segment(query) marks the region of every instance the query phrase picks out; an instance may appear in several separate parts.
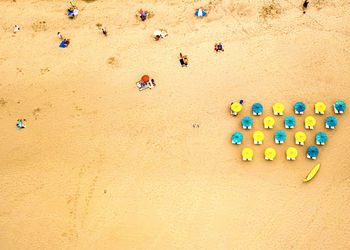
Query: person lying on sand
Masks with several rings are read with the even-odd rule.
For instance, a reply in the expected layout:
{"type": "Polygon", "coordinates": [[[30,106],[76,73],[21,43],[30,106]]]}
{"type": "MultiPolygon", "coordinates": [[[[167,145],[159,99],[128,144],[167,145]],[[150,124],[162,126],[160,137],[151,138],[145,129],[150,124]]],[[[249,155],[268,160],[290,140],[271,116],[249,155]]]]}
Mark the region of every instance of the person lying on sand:
{"type": "Polygon", "coordinates": [[[188,60],[187,56],[183,56],[181,52],[180,54],[180,62],[183,68],[184,67],[188,65],[188,60]]]}
{"type": "Polygon", "coordinates": [[[303,11],[304,15],[306,12],[307,6],[308,8],[309,1],[307,0],[305,0],[303,4],[303,11]]]}
{"type": "Polygon", "coordinates": [[[14,33],[18,33],[16,32],[20,30],[20,27],[16,24],[14,29],[14,33]]]}
{"type": "Polygon", "coordinates": [[[105,27],[102,27],[102,31],[105,36],[107,36],[107,32],[105,27]]]}
{"type": "Polygon", "coordinates": [[[70,44],[70,39],[64,39],[65,48],[66,47],[70,44]]]}

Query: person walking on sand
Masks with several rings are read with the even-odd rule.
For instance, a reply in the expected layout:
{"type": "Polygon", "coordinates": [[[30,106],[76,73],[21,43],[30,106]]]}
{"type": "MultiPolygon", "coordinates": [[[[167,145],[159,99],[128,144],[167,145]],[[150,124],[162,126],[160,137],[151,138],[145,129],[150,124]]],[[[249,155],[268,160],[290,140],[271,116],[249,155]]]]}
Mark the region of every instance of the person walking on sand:
{"type": "Polygon", "coordinates": [[[63,40],[62,34],[59,32],[58,31],[57,35],[60,40],[63,40]]]}
{"type": "Polygon", "coordinates": [[[16,32],[20,30],[20,27],[16,24],[14,29],[14,33],[18,33],[16,32]]]}
{"type": "Polygon", "coordinates": [[[306,12],[307,6],[308,8],[309,1],[307,0],[305,0],[303,4],[303,14],[307,13],[306,12]]]}
{"type": "Polygon", "coordinates": [[[105,36],[107,36],[107,32],[105,27],[102,27],[102,31],[105,36]]]}

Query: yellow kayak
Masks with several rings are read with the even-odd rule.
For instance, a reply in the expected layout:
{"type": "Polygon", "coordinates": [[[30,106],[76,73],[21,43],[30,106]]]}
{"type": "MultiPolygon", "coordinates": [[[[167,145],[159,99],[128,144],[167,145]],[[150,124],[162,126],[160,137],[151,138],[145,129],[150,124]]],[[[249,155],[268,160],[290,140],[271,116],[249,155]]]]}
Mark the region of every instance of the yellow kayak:
{"type": "Polygon", "coordinates": [[[305,182],[307,182],[311,180],[315,176],[318,171],[320,167],[320,164],[317,164],[317,165],[313,167],[313,168],[309,173],[305,179],[302,180],[305,182]]]}

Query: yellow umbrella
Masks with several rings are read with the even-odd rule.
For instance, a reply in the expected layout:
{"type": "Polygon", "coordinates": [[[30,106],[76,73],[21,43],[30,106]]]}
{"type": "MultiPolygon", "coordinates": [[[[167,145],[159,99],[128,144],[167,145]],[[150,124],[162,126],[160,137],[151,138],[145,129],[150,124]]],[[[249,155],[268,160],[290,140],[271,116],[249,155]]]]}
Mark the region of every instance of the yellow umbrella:
{"type": "Polygon", "coordinates": [[[289,147],[286,151],[287,156],[290,158],[296,158],[298,154],[298,150],[297,149],[293,147],[289,147]]]}
{"type": "Polygon", "coordinates": [[[305,125],[310,126],[308,127],[312,127],[315,126],[316,122],[316,119],[314,117],[310,116],[309,116],[305,118],[305,125]]]}
{"type": "Polygon", "coordinates": [[[273,117],[269,116],[268,116],[264,118],[264,125],[268,127],[272,127],[275,123],[275,121],[273,117]]]}
{"type": "Polygon", "coordinates": [[[237,113],[241,111],[242,109],[242,105],[240,103],[236,102],[235,102],[231,104],[231,109],[232,111],[237,113]]]}
{"type": "Polygon", "coordinates": [[[253,150],[250,148],[244,148],[242,151],[242,157],[246,159],[249,159],[253,157],[253,150]]]}
{"type": "Polygon", "coordinates": [[[285,108],[283,104],[281,103],[275,103],[273,106],[273,110],[277,113],[281,113],[283,112],[285,108]]]}
{"type": "Polygon", "coordinates": [[[315,109],[319,112],[324,112],[326,109],[326,105],[322,102],[317,102],[315,105],[315,109]]]}
{"type": "Polygon", "coordinates": [[[266,148],[265,151],[265,157],[269,159],[274,159],[276,155],[276,153],[275,149],[271,148],[266,148]]]}
{"type": "Polygon", "coordinates": [[[304,132],[300,132],[300,131],[295,134],[295,139],[299,142],[305,142],[306,140],[306,134],[304,132]]]}
{"type": "Polygon", "coordinates": [[[254,140],[259,142],[264,140],[264,133],[260,131],[256,131],[255,133],[254,131],[253,138],[254,140]]]}

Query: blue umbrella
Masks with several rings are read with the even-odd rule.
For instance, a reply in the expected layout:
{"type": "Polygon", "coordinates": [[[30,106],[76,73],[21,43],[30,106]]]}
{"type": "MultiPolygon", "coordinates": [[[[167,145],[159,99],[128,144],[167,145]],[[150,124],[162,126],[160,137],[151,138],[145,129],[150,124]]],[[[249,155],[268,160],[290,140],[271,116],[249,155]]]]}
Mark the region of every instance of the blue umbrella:
{"type": "Polygon", "coordinates": [[[305,104],[302,102],[297,102],[294,107],[297,112],[303,112],[306,108],[305,104]]]}
{"type": "Polygon", "coordinates": [[[296,123],[296,121],[294,117],[292,116],[287,116],[285,119],[285,125],[289,126],[290,127],[295,125],[296,123]]]}
{"type": "Polygon", "coordinates": [[[286,138],[286,133],[284,131],[280,130],[275,133],[275,138],[279,141],[284,141],[286,138]]]}
{"type": "Polygon", "coordinates": [[[232,136],[232,142],[237,143],[238,143],[242,142],[243,138],[243,134],[239,132],[235,132],[232,136]]]}
{"type": "Polygon", "coordinates": [[[345,102],[341,101],[337,101],[335,104],[335,109],[339,111],[344,111],[346,107],[346,106],[345,102]]]}
{"type": "Polygon", "coordinates": [[[316,157],[319,153],[319,152],[318,148],[314,146],[310,146],[309,148],[308,146],[307,153],[310,157],[316,157]]]}
{"type": "Polygon", "coordinates": [[[203,9],[198,9],[195,13],[197,16],[201,17],[206,15],[207,14],[203,9]]]}
{"type": "Polygon", "coordinates": [[[316,134],[316,140],[321,143],[325,143],[327,140],[328,139],[326,134],[322,132],[320,132],[316,134]]]}
{"type": "Polygon", "coordinates": [[[330,116],[326,118],[326,124],[331,127],[333,127],[337,125],[337,119],[335,117],[331,116],[330,116]]]}
{"type": "Polygon", "coordinates": [[[259,103],[254,103],[252,107],[252,111],[255,113],[261,113],[263,110],[263,106],[259,103]]]}
{"type": "Polygon", "coordinates": [[[253,123],[253,122],[252,118],[248,117],[243,117],[241,121],[243,126],[248,127],[252,125],[253,123]]]}

